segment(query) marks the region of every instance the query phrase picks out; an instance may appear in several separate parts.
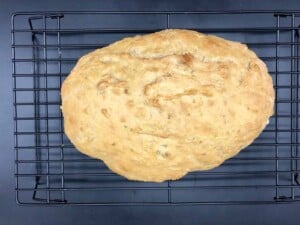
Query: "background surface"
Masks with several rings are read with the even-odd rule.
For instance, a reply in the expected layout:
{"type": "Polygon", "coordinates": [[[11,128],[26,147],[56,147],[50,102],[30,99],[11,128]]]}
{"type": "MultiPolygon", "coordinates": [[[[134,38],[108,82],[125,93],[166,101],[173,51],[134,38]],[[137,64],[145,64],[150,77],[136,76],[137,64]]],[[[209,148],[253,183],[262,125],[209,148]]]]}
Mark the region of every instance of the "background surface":
{"type": "Polygon", "coordinates": [[[288,225],[300,223],[300,204],[244,206],[191,206],[137,207],[119,206],[115,207],[71,206],[18,206],[15,202],[14,189],[13,134],[12,101],[11,53],[10,46],[10,17],[12,13],[17,11],[72,10],[166,10],[174,11],[195,10],[225,10],[242,9],[249,10],[254,9],[283,10],[287,9],[294,10],[300,10],[300,0],[287,1],[200,1],[144,1],[88,1],[73,1],[69,0],[61,1],[36,1],[32,0],[24,1],[11,0],[7,1],[1,0],[0,5],[0,25],[1,29],[0,38],[0,142],[1,149],[0,158],[0,225],[55,224],[88,224],[149,224],[153,225],[160,224],[229,224],[233,225],[260,224],[283,224],[288,225]]]}

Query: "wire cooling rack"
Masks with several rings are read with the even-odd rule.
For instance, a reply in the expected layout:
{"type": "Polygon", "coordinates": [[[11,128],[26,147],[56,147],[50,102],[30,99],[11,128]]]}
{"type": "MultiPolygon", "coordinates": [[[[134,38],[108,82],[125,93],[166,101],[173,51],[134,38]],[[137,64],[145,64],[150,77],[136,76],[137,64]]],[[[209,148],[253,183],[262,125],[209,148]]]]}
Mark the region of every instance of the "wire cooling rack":
{"type": "Polygon", "coordinates": [[[12,44],[13,90],[15,153],[16,201],[20,204],[72,204],[95,205],[118,205],[127,204],[134,205],[161,204],[165,205],[178,204],[251,204],[293,202],[300,201],[298,172],[299,122],[299,36],[300,12],[217,11],[219,12],[37,12],[15,13],[12,17],[12,44]],[[245,43],[266,63],[273,78],[276,95],[275,113],[270,122],[258,139],[238,155],[214,170],[190,173],[180,180],[161,183],[146,183],[129,181],[109,171],[101,161],[90,158],[76,151],[63,132],[63,121],[60,109],[60,86],[80,56],[96,48],[100,48],[124,37],[157,31],[166,28],[179,28],[192,29],[245,43]]]}

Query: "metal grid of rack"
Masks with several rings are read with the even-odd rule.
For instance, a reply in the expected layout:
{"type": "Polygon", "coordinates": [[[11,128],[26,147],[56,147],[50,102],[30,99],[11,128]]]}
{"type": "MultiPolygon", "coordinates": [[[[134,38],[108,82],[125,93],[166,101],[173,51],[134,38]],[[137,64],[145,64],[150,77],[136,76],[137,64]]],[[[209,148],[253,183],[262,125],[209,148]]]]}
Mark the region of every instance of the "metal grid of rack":
{"type": "Polygon", "coordinates": [[[300,49],[299,38],[300,12],[242,11],[218,11],[214,12],[37,12],[15,13],[12,17],[12,42],[13,90],[15,153],[16,201],[20,204],[72,204],[95,205],[153,205],[198,204],[250,204],[295,202],[300,200],[300,186],[298,178],[299,119],[299,53],[300,49]],[[190,173],[180,180],[161,183],[146,183],[129,181],[109,171],[101,161],[89,158],[75,150],[63,131],[63,121],[60,109],[60,86],[80,56],[96,48],[101,48],[123,37],[152,32],[167,28],[181,28],[192,29],[246,43],[266,63],[273,78],[276,95],[275,113],[269,124],[257,140],[238,155],[214,170],[190,173]]]}

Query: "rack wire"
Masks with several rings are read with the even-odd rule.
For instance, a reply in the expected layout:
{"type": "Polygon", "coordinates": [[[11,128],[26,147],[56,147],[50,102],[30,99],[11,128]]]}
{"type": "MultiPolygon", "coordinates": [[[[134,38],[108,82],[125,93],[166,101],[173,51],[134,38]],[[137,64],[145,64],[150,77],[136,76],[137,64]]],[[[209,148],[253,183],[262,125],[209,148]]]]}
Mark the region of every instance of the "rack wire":
{"type": "Polygon", "coordinates": [[[91,205],[156,205],[207,204],[258,204],[295,202],[300,200],[299,187],[299,173],[298,162],[300,158],[298,151],[299,145],[299,50],[299,36],[300,12],[250,11],[179,12],[94,12],[27,12],[15,13],[12,17],[12,61],[14,121],[16,201],[20,204],[68,204],[91,205]],[[149,183],[129,181],[109,171],[101,161],[90,158],[77,152],[63,132],[63,120],[60,108],[60,86],[80,56],[94,49],[103,47],[121,38],[160,30],[167,28],[180,28],[191,29],[245,43],[266,63],[273,79],[276,96],[275,113],[270,122],[258,139],[238,155],[214,170],[190,173],[180,180],[161,183],[149,183]]]}

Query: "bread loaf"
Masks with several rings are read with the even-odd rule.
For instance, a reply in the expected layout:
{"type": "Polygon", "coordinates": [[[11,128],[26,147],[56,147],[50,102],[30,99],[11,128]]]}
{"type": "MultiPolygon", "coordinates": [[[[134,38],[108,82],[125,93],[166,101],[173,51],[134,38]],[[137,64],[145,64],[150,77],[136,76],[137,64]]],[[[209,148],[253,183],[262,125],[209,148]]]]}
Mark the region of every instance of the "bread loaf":
{"type": "Polygon", "coordinates": [[[150,34],[126,38],[104,48],[98,49],[82,57],[63,83],[61,93],[65,132],[77,149],[83,153],[101,160],[113,171],[131,180],[159,182],[178,179],[191,171],[211,169],[218,166],[227,159],[234,156],[242,149],[249,145],[262,131],[273,113],[274,95],[272,80],[265,65],[246,45],[226,40],[215,36],[202,34],[194,31],[170,29],[150,34]]]}

